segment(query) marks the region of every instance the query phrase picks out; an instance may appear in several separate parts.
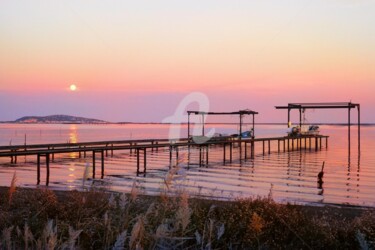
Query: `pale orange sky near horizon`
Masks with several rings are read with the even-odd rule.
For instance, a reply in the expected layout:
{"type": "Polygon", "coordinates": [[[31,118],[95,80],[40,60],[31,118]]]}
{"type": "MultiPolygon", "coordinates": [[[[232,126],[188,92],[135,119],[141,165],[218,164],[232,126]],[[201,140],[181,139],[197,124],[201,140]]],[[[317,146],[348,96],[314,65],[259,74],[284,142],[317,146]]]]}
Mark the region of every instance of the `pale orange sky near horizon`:
{"type": "Polygon", "coordinates": [[[375,83],[375,2],[371,1],[328,0],[324,1],[235,1],[146,1],[15,1],[5,0],[0,3],[0,110],[0,120],[11,120],[26,115],[44,115],[60,113],[91,117],[113,121],[160,121],[173,112],[181,99],[190,92],[199,91],[208,94],[212,111],[224,110],[229,111],[248,108],[261,112],[261,121],[283,121],[285,113],[274,110],[273,106],[295,102],[350,101],[361,103],[363,107],[363,121],[373,122],[375,83]],[[68,91],[71,84],[77,85],[77,92],[68,91]]]}

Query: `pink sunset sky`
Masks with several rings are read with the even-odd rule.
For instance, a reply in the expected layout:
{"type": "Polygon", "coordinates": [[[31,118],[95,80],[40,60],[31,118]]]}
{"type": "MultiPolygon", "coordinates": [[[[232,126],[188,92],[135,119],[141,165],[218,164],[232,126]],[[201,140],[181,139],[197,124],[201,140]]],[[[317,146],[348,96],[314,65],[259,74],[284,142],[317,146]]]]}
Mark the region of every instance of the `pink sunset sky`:
{"type": "MultiPolygon", "coordinates": [[[[122,121],[159,122],[173,114],[180,101],[190,92],[202,92],[208,96],[210,103],[210,111],[232,111],[248,108],[258,111],[257,122],[286,122],[286,111],[275,110],[274,105],[284,105],[290,102],[353,102],[361,104],[363,122],[375,122],[375,1],[355,0],[241,1],[206,0],[202,1],[149,0],[125,1],[43,1],[1,0],[0,7],[0,121],[13,120],[25,115],[41,115],[64,114],[96,118],[114,122],[122,121]],[[78,86],[76,92],[69,89],[71,84],[78,86]]],[[[317,122],[345,122],[347,118],[346,111],[310,111],[310,120],[317,122]]]]}

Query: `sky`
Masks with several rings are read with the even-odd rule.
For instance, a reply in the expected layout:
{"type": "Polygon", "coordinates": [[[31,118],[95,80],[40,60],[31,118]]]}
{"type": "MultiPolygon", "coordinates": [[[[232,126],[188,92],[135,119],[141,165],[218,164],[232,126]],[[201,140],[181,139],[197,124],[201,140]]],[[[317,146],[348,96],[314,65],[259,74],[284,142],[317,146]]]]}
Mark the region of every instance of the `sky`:
{"type": "MultiPolygon", "coordinates": [[[[274,106],[302,102],[352,102],[361,104],[361,118],[363,122],[374,122],[375,97],[375,1],[365,0],[288,0],[242,1],[206,0],[202,1],[148,0],[127,1],[71,0],[58,1],[2,0],[0,4],[0,121],[7,121],[28,115],[39,115],[66,114],[101,119],[109,121],[160,122],[173,113],[185,96],[198,91],[208,97],[210,111],[234,111],[246,108],[260,112],[255,121],[264,122],[286,122],[286,111],[275,110],[274,106]],[[72,83],[78,87],[74,92],[69,89],[72,83]]],[[[305,114],[314,122],[346,122],[347,112],[342,110],[319,111],[313,110],[305,114]]],[[[197,104],[192,103],[188,108],[196,108],[197,104]]],[[[352,112],[355,121],[356,112],[352,112]]]]}

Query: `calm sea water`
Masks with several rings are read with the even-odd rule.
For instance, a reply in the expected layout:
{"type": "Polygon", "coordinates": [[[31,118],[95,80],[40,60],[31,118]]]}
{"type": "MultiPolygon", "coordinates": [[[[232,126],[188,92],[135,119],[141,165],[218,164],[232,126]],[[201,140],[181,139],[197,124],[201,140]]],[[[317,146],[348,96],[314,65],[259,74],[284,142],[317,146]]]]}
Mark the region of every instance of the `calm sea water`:
{"type": "MultiPolygon", "coordinates": [[[[361,132],[361,151],[358,153],[357,128],[352,126],[350,153],[348,143],[347,126],[321,126],[321,134],[330,135],[328,148],[324,148],[318,152],[306,150],[282,153],[277,153],[277,144],[272,145],[273,150],[271,154],[263,155],[260,142],[255,148],[255,159],[238,161],[239,151],[234,149],[234,163],[222,165],[222,148],[211,148],[209,158],[210,164],[208,168],[194,165],[199,160],[194,151],[190,157],[191,168],[187,169],[187,154],[180,153],[184,159],[178,172],[174,177],[172,184],[175,189],[183,188],[192,194],[222,199],[231,199],[242,197],[267,196],[272,188],[273,198],[280,202],[319,204],[325,203],[348,204],[375,207],[375,126],[363,126],[361,132]],[[322,188],[317,185],[317,176],[325,160],[324,181],[322,188]]],[[[155,138],[168,138],[169,125],[151,124],[104,125],[18,124],[0,124],[0,145],[9,145],[27,144],[48,143],[56,143],[155,138]]],[[[105,178],[101,184],[114,191],[129,191],[135,181],[146,194],[158,194],[163,186],[169,163],[169,152],[161,151],[148,153],[147,176],[136,176],[136,156],[127,151],[115,152],[114,157],[105,157],[105,178]]],[[[91,166],[91,157],[79,160],[77,152],[58,156],[51,166],[50,189],[82,189],[85,165],[91,166]]],[[[25,187],[36,187],[36,157],[20,157],[17,165],[11,165],[8,158],[0,158],[0,186],[9,186],[14,172],[17,172],[18,185],[25,187]]],[[[257,125],[256,137],[284,136],[286,131],[285,126],[273,125],[257,125]]],[[[206,125],[207,129],[214,128],[221,133],[236,133],[237,129],[236,125],[218,125],[206,125]]],[[[187,136],[186,126],[182,126],[182,138],[187,136]]],[[[42,166],[42,185],[45,175],[44,169],[42,166]]],[[[88,180],[85,185],[92,181],[88,180]]]]}

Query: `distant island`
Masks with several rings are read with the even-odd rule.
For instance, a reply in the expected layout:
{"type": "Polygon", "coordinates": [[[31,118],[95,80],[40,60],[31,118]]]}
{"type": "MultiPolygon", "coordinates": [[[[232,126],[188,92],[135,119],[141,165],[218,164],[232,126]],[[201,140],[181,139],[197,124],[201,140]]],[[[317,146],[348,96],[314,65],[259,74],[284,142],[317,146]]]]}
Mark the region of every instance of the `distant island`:
{"type": "Polygon", "coordinates": [[[65,115],[50,115],[48,116],[25,116],[14,121],[12,122],[17,123],[28,123],[26,124],[35,123],[41,123],[58,124],[62,124],[60,123],[67,124],[73,124],[71,123],[78,124],[104,124],[108,123],[108,122],[101,120],[88,118],[80,117],[65,115]]]}

